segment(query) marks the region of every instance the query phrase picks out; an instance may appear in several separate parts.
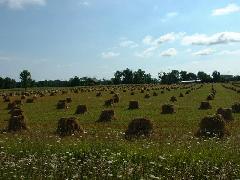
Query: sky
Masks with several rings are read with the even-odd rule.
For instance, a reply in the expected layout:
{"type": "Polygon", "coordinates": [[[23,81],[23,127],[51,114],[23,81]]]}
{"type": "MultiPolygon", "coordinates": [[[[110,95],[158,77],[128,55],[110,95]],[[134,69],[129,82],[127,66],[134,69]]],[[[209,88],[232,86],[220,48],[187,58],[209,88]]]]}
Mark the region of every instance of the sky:
{"type": "Polygon", "coordinates": [[[240,74],[240,1],[234,0],[204,0],[198,1],[186,0],[82,0],[0,0],[0,77],[7,76],[18,80],[20,72],[24,69],[30,70],[33,79],[37,80],[56,79],[67,80],[75,75],[81,77],[86,76],[100,78],[111,78],[116,70],[121,70],[128,68],[135,70],[140,68],[156,77],[158,72],[167,71],[174,69],[197,73],[199,71],[210,73],[217,70],[224,74],[240,74]]]}

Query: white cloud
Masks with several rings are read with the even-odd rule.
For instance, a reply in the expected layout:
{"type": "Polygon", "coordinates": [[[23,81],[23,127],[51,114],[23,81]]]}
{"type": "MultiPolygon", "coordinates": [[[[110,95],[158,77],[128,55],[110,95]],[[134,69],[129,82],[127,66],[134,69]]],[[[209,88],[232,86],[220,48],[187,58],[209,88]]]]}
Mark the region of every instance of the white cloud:
{"type": "Polygon", "coordinates": [[[204,34],[197,34],[189,36],[187,36],[183,37],[182,42],[182,44],[187,45],[209,45],[224,44],[238,42],[240,42],[240,33],[238,32],[219,32],[221,33],[217,33],[210,36],[208,36],[204,34]]]}
{"type": "Polygon", "coordinates": [[[177,54],[177,50],[175,48],[172,48],[168,49],[160,53],[162,54],[159,55],[166,57],[176,56],[177,54]]]}
{"type": "Polygon", "coordinates": [[[26,7],[26,6],[35,5],[44,6],[46,4],[46,0],[0,0],[0,5],[3,5],[8,7],[12,9],[22,9],[26,7]]]}
{"type": "Polygon", "coordinates": [[[10,57],[4,56],[0,56],[0,61],[10,61],[12,59],[10,57]]]}
{"type": "Polygon", "coordinates": [[[81,6],[89,7],[90,6],[90,2],[86,1],[80,1],[79,4],[81,6]]]}
{"type": "Polygon", "coordinates": [[[219,52],[218,55],[239,55],[240,57],[240,50],[226,50],[219,52]]]}
{"type": "Polygon", "coordinates": [[[154,51],[158,48],[155,46],[151,46],[153,47],[150,47],[146,49],[142,52],[140,53],[138,53],[134,54],[138,57],[143,58],[148,58],[152,56],[154,51]]]}
{"type": "Polygon", "coordinates": [[[207,49],[204,49],[193,53],[193,55],[198,56],[205,56],[213,54],[213,53],[216,51],[210,48],[207,49]]]}
{"type": "Polygon", "coordinates": [[[120,53],[110,52],[103,52],[101,55],[102,58],[105,59],[111,59],[112,58],[117,57],[121,54],[120,53]]]}
{"type": "Polygon", "coordinates": [[[162,22],[166,22],[171,19],[179,15],[179,13],[177,12],[170,12],[166,14],[161,20],[162,22]]]}
{"type": "Polygon", "coordinates": [[[145,36],[143,40],[141,41],[146,45],[153,46],[157,46],[163,43],[173,41],[178,37],[176,36],[178,36],[180,35],[175,33],[171,32],[173,33],[168,33],[163,35],[158,38],[154,39],[153,37],[149,35],[145,36]]]}
{"type": "Polygon", "coordinates": [[[138,44],[133,41],[128,40],[124,40],[120,42],[119,46],[121,47],[134,48],[138,47],[138,44]]]}
{"type": "Polygon", "coordinates": [[[227,15],[235,12],[240,12],[240,7],[238,5],[234,4],[230,4],[226,6],[226,7],[218,9],[213,10],[212,15],[215,16],[227,15]]]}

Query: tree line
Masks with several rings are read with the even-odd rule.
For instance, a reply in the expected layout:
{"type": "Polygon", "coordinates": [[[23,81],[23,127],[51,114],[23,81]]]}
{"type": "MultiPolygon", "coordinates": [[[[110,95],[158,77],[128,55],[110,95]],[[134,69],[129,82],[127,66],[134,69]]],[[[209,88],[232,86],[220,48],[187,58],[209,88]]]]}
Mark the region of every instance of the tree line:
{"type": "Polygon", "coordinates": [[[162,72],[158,73],[158,78],[152,78],[151,74],[147,73],[141,69],[136,70],[138,71],[133,71],[127,68],[127,69],[120,71],[116,71],[111,79],[99,79],[87,77],[81,77],[75,76],[66,81],[60,80],[54,80],[36,81],[31,78],[31,74],[28,70],[24,70],[20,73],[19,77],[21,81],[19,83],[15,80],[8,77],[4,78],[0,77],[0,89],[22,88],[33,87],[71,87],[82,86],[105,85],[109,85],[132,84],[154,84],[158,83],[165,84],[174,84],[179,83],[183,81],[193,81],[198,80],[204,83],[217,82],[240,81],[240,75],[235,76],[229,75],[221,75],[219,71],[214,71],[211,75],[204,72],[200,71],[196,74],[191,72],[183,71],[173,70],[169,72],[162,72]]]}

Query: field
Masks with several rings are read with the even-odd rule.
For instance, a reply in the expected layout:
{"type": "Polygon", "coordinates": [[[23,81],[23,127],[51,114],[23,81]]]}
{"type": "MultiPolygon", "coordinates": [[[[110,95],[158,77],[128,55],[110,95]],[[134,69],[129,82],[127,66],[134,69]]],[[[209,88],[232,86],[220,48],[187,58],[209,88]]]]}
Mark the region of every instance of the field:
{"type": "MultiPolygon", "coordinates": [[[[199,123],[204,116],[215,114],[218,107],[229,108],[236,102],[240,102],[240,94],[232,90],[234,88],[239,89],[238,85],[229,83],[224,86],[233,88],[224,88],[221,83],[212,85],[216,92],[215,99],[211,101],[212,109],[206,110],[199,110],[200,102],[205,101],[212,88],[211,84],[199,84],[182,86],[170,86],[170,91],[166,90],[165,85],[139,86],[91,87],[79,88],[79,92],[75,93],[69,88],[67,94],[62,94],[60,88],[55,96],[50,96],[48,92],[44,97],[38,97],[34,103],[23,103],[22,108],[24,112],[29,130],[14,133],[2,132],[0,136],[0,179],[233,179],[240,178],[240,114],[234,113],[234,121],[225,124],[230,134],[221,139],[215,138],[198,138],[194,136],[198,129],[199,123]],[[130,121],[138,117],[143,117],[151,120],[153,124],[153,132],[150,137],[126,140],[124,134],[130,121]],[[63,117],[75,117],[85,132],[71,136],[63,137],[56,134],[58,120],[63,117]],[[178,97],[175,103],[176,113],[172,114],[161,114],[161,108],[163,104],[168,103],[171,96],[178,97]],[[114,109],[116,119],[110,122],[102,123],[96,122],[104,109],[114,109]],[[111,90],[120,95],[120,102],[111,107],[104,107],[104,101],[112,97],[111,90]],[[70,108],[60,110],[56,108],[57,101],[71,97],[70,108]],[[75,114],[76,109],[79,104],[85,104],[89,110],[86,114],[80,115],[75,114]],[[129,100],[137,100],[141,108],[134,110],[128,110],[129,100]],[[101,91],[102,97],[96,97],[96,93],[101,91]],[[146,93],[150,93],[150,98],[144,98],[146,93]],[[159,96],[152,96],[153,92],[157,92],[159,96]],[[180,92],[184,94],[184,97],[179,97],[180,92]],[[188,94],[184,93],[188,90],[192,91],[188,94]],[[144,93],[139,92],[145,87],[144,93]],[[134,95],[129,94],[133,91],[134,95]]],[[[6,128],[10,116],[7,109],[8,103],[0,99],[0,129],[6,128]]],[[[43,91],[43,89],[27,89],[34,94],[40,95],[35,91],[43,91]]],[[[11,101],[22,96],[11,96],[11,101]]],[[[2,93],[10,93],[6,91],[2,93]]]]}

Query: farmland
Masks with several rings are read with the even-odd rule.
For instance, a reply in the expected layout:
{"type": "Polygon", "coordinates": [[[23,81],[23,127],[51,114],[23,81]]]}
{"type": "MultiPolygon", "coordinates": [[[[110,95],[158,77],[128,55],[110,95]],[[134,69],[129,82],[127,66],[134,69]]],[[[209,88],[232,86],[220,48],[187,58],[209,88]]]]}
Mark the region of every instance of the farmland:
{"type": "MultiPolygon", "coordinates": [[[[28,89],[28,93],[21,106],[29,130],[12,133],[3,131],[7,126],[10,116],[7,102],[0,100],[0,128],[2,132],[0,136],[0,178],[5,179],[102,179],[203,179],[229,179],[240,178],[240,138],[239,134],[240,122],[240,114],[233,113],[234,120],[225,124],[230,134],[220,139],[216,138],[199,138],[195,136],[202,118],[206,116],[215,114],[218,108],[231,108],[235,102],[240,102],[239,84],[216,84],[173,85],[169,86],[163,85],[102,86],[56,89],[28,89]],[[152,121],[153,131],[149,137],[142,137],[126,140],[124,135],[129,123],[136,118],[146,118],[152,121]],[[58,120],[63,117],[75,117],[84,132],[69,136],[59,136],[56,132],[58,120]],[[113,109],[116,117],[110,122],[96,122],[104,109],[113,109]],[[169,103],[172,96],[176,97],[177,101],[173,103],[177,113],[169,114],[162,114],[161,109],[164,104],[169,103]],[[207,110],[200,110],[199,107],[201,102],[206,100],[213,87],[216,92],[214,99],[210,101],[212,108],[207,110]],[[111,98],[115,92],[120,96],[120,101],[109,107],[104,107],[104,101],[111,98]],[[69,108],[57,109],[57,102],[70,97],[73,102],[69,102],[69,108]],[[87,112],[81,115],[75,114],[77,106],[82,104],[87,106],[87,112]],[[127,108],[131,100],[139,101],[139,109],[131,110],[127,108]],[[37,99],[32,103],[25,103],[26,99],[35,95],[37,99]],[[97,92],[101,92],[102,96],[96,97],[97,92]],[[181,92],[184,97],[179,97],[181,92]],[[146,98],[147,93],[150,97],[146,98]],[[156,96],[153,96],[154,91],[156,96]]],[[[2,96],[11,93],[10,100],[21,99],[20,91],[15,90],[9,91],[1,91],[2,96]]]]}

